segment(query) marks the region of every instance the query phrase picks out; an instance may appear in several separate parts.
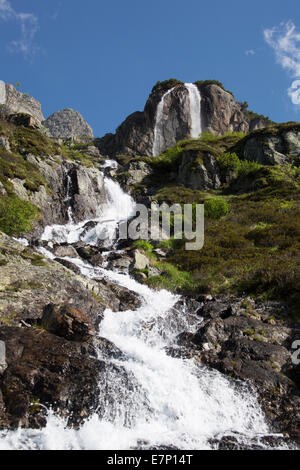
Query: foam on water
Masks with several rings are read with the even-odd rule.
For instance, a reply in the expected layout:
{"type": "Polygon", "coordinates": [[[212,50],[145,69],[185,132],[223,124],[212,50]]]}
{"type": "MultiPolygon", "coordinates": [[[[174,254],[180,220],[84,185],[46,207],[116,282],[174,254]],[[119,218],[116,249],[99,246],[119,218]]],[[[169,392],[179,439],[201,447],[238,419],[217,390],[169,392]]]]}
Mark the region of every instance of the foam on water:
{"type": "MultiPolygon", "coordinates": [[[[268,434],[269,430],[255,393],[248,385],[236,382],[213,370],[198,366],[191,360],[175,358],[167,354],[166,349],[174,344],[175,336],[189,328],[185,309],[175,306],[180,297],[164,290],[156,291],[140,284],[129,276],[102,268],[96,268],[80,259],[65,258],[79,267],[83,276],[98,280],[103,278],[132,290],[141,298],[141,306],[136,310],[113,312],[108,308],[100,325],[99,335],[113,342],[125,354],[122,359],[111,359],[109,363],[121,368],[138,383],[138,388],[129,390],[127,381],[114,383],[119,378],[113,375],[102,377],[99,386],[100,407],[104,408],[105,414],[96,413],[78,430],[67,428],[65,421],[57,416],[50,409],[46,428],[39,430],[0,431],[0,449],[127,449],[160,446],[167,448],[174,446],[180,449],[211,449],[210,439],[234,434],[245,444],[252,438],[268,434]],[[105,379],[109,388],[110,397],[102,396],[100,392],[105,388],[105,379]],[[130,400],[120,399],[130,394],[130,400]]],[[[118,220],[131,214],[132,202],[116,183],[106,179],[105,183],[111,205],[106,215],[118,220]]],[[[52,254],[44,248],[39,248],[42,253],[53,258],[52,254]]],[[[46,229],[48,240],[54,227],[46,229]]],[[[78,232],[78,226],[70,223],[73,231],[78,232]]]]}

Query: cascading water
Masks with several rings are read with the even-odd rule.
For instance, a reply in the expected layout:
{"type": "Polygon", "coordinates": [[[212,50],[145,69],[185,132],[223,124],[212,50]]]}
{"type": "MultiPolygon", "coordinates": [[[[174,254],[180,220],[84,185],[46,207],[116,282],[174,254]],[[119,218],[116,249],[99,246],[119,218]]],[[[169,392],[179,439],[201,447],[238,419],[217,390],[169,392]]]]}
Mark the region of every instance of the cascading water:
{"type": "Polygon", "coordinates": [[[5,84],[1,79],[0,82],[0,105],[2,105],[6,103],[6,88],[5,84]]]}
{"type": "MultiPolygon", "coordinates": [[[[191,123],[190,136],[197,139],[202,132],[201,113],[201,96],[200,92],[198,88],[195,84],[191,83],[185,83],[184,85],[188,92],[190,107],[190,117],[191,123]]],[[[175,87],[173,87],[164,94],[161,99],[157,107],[155,122],[154,133],[154,138],[152,152],[153,156],[159,155],[166,149],[166,145],[164,133],[164,130],[166,126],[166,119],[164,119],[164,113],[165,101],[168,95],[172,93],[175,87]]]]}
{"type": "MultiPolygon", "coordinates": [[[[122,381],[117,373],[101,378],[99,389],[100,402],[99,411],[78,430],[67,428],[65,421],[49,411],[47,426],[41,430],[0,431],[0,449],[132,449],[151,448],[206,449],[212,448],[211,440],[234,434],[238,441],[246,445],[250,439],[258,439],[268,433],[268,428],[254,392],[246,385],[232,381],[218,372],[197,365],[190,359],[178,359],[167,354],[167,347],[176,346],[175,337],[183,331],[194,330],[199,325],[200,319],[181,308],[174,306],[180,297],[164,290],[158,292],[140,284],[127,275],[92,266],[80,259],[65,258],[79,267],[83,276],[94,279],[106,278],[135,292],[142,300],[141,306],[133,311],[113,312],[107,308],[100,327],[99,335],[113,342],[123,353],[122,359],[106,358],[113,366],[123,368],[136,385],[129,387],[126,380],[122,381]],[[104,389],[109,396],[102,394],[104,389]]],[[[133,202],[116,183],[106,178],[105,185],[108,192],[109,205],[104,215],[116,221],[131,215],[133,210],[133,202]]],[[[65,239],[78,239],[81,229],[78,225],[69,223],[65,239]]],[[[56,233],[53,227],[46,230],[49,241],[51,233],[54,238],[56,233]]],[[[51,253],[43,250],[44,254],[54,257],[51,253]]]]}
{"type": "Polygon", "coordinates": [[[163,117],[164,117],[163,111],[164,111],[165,100],[168,95],[171,94],[174,89],[174,87],[173,87],[164,94],[161,99],[157,107],[155,122],[154,133],[153,152],[152,150],[153,156],[161,155],[160,154],[164,149],[165,151],[165,142],[163,132],[164,125],[164,121],[163,117]]]}
{"type": "Polygon", "coordinates": [[[67,170],[67,195],[65,200],[68,205],[68,223],[64,225],[54,225],[46,227],[42,235],[41,240],[46,241],[54,241],[57,243],[75,243],[80,240],[87,244],[93,245],[97,245],[101,239],[104,241],[104,246],[111,246],[113,240],[119,223],[123,220],[127,220],[130,216],[134,214],[135,203],[129,195],[125,194],[120,185],[109,178],[105,177],[104,182],[105,191],[107,196],[107,204],[103,204],[101,208],[101,215],[93,220],[86,220],[76,224],[73,222],[72,207],[70,203],[70,192],[71,179],[67,170]]]}
{"type": "Polygon", "coordinates": [[[191,128],[191,138],[198,138],[202,132],[201,113],[201,96],[200,92],[198,88],[195,84],[191,83],[185,83],[185,87],[187,88],[189,94],[190,106],[191,128]]]}

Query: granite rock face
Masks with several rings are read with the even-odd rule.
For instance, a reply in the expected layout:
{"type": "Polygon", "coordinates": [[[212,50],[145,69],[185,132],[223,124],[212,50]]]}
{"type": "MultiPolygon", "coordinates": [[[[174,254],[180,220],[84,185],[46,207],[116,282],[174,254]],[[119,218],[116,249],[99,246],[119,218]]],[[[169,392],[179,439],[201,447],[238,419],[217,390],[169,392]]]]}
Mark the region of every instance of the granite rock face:
{"type": "Polygon", "coordinates": [[[83,118],[80,113],[69,108],[55,112],[44,121],[43,124],[49,131],[52,137],[58,139],[60,138],[65,139],[75,139],[83,137],[88,138],[93,138],[93,130],[83,118]]]}
{"type": "MultiPolygon", "coordinates": [[[[147,101],[143,112],[136,112],[130,115],[117,129],[115,134],[107,134],[102,139],[97,139],[96,144],[102,154],[113,157],[117,155],[133,155],[153,156],[154,132],[157,108],[166,90],[154,87],[147,101]]],[[[236,101],[231,93],[214,84],[198,85],[201,96],[201,119],[203,132],[211,132],[218,135],[233,131],[248,132],[251,125],[244,114],[242,104],[236,101]]],[[[191,123],[189,94],[185,84],[179,83],[173,89],[164,99],[162,121],[163,119],[162,138],[165,149],[176,144],[179,140],[191,137],[191,123]]]]}
{"type": "Polygon", "coordinates": [[[296,123],[289,123],[284,125],[280,125],[273,128],[258,130],[247,136],[240,142],[235,150],[241,158],[251,161],[255,161],[264,165],[277,165],[291,163],[299,165],[300,149],[300,125],[296,123]]]}
{"type": "Polygon", "coordinates": [[[203,129],[205,131],[211,132],[217,135],[221,135],[228,132],[249,132],[249,124],[245,117],[240,103],[236,102],[232,94],[224,90],[220,87],[214,84],[210,84],[212,85],[200,86],[199,89],[202,97],[201,106],[203,129]]]}
{"type": "Polygon", "coordinates": [[[27,114],[31,116],[35,119],[37,125],[41,126],[42,121],[44,121],[44,116],[43,116],[40,103],[32,97],[27,94],[24,94],[16,90],[14,86],[0,81],[0,105],[4,106],[8,114],[14,114],[18,113],[27,114]]]}

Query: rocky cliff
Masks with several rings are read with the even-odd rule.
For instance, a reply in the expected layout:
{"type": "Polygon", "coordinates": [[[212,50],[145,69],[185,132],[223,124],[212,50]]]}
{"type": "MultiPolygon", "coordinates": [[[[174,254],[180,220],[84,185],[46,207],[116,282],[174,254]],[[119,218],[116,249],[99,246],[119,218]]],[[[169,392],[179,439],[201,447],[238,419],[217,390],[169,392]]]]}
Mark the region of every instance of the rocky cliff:
{"type": "Polygon", "coordinates": [[[4,106],[9,114],[18,113],[23,113],[28,114],[33,117],[36,121],[37,125],[41,125],[42,121],[44,121],[44,117],[41,110],[41,106],[39,102],[32,97],[25,93],[18,92],[13,85],[5,83],[2,81],[0,81],[0,105],[4,106]]]}
{"type": "Polygon", "coordinates": [[[39,210],[39,214],[34,221],[34,236],[38,236],[46,225],[53,224],[60,224],[68,222],[68,209],[72,207],[72,215],[74,223],[101,215],[101,206],[107,202],[102,173],[98,168],[99,164],[99,154],[96,148],[86,145],[80,152],[69,147],[62,146],[41,134],[38,130],[27,128],[3,121],[0,125],[0,188],[5,211],[9,205],[15,203],[15,195],[20,200],[31,205],[39,210]]]}
{"type": "Polygon", "coordinates": [[[55,112],[44,121],[43,124],[49,131],[51,136],[57,139],[59,138],[66,139],[74,139],[82,137],[93,138],[93,133],[92,129],[83,118],[80,113],[68,108],[63,110],[55,112]]]}
{"type": "MultiPolygon", "coordinates": [[[[102,138],[97,140],[97,144],[102,154],[112,156],[119,155],[141,155],[152,156],[156,121],[158,106],[164,96],[162,115],[161,137],[163,150],[176,144],[179,140],[191,137],[191,129],[192,125],[191,118],[189,93],[185,84],[174,79],[159,83],[154,87],[147,101],[143,112],[136,112],[130,115],[117,129],[115,134],[108,134],[102,138]],[[165,95],[168,90],[169,94],[165,95]]],[[[211,132],[217,135],[221,135],[228,132],[247,132],[266,125],[265,121],[261,118],[250,117],[245,112],[245,107],[234,99],[232,93],[225,90],[221,83],[213,81],[195,82],[201,96],[201,114],[202,132],[211,132]]]]}

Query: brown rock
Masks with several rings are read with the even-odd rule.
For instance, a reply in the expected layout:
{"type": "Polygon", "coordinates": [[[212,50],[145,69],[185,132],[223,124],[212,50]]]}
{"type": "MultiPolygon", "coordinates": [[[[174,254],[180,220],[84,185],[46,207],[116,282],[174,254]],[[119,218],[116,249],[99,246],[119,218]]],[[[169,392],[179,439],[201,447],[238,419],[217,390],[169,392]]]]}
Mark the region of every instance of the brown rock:
{"type": "Polygon", "coordinates": [[[69,305],[57,306],[50,304],[44,308],[43,315],[41,322],[44,329],[51,333],[71,341],[85,341],[95,334],[95,331],[92,324],[87,316],[79,310],[69,305]]]}

